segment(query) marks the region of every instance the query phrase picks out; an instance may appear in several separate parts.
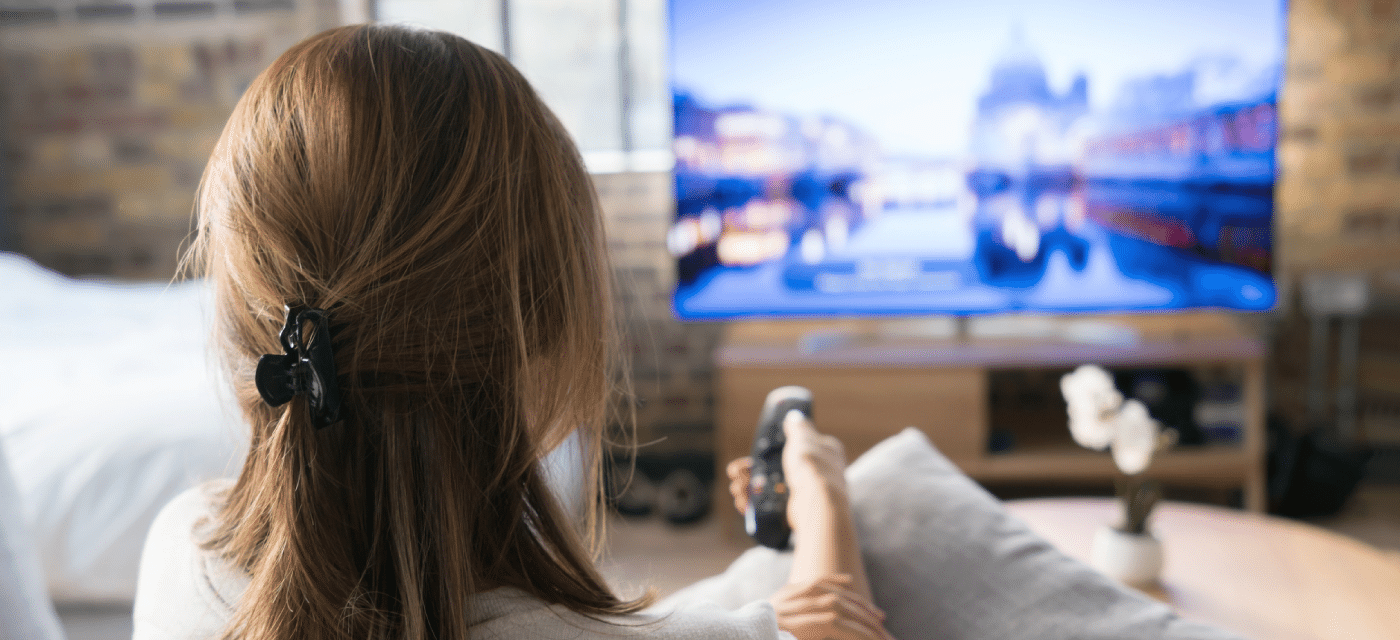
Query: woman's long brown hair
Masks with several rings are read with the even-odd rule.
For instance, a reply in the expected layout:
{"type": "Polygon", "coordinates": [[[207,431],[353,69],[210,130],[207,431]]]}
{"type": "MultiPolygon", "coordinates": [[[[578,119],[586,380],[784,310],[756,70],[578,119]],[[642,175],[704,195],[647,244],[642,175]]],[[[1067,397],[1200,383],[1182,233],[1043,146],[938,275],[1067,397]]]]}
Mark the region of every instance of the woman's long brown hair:
{"type": "Polygon", "coordinates": [[[522,77],[500,56],[450,34],[383,26],[353,26],[320,33],[289,49],[250,85],[222,134],[200,188],[197,261],[216,288],[219,345],[251,432],[250,451],[237,481],[219,503],[207,545],[250,578],[225,637],[247,640],[398,639],[467,639],[473,593],[508,585],[590,616],[636,611],[644,602],[618,600],[597,573],[578,526],[562,511],[542,476],[541,457],[577,427],[583,434],[591,494],[585,531],[597,532],[598,458],[610,391],[613,348],[608,272],[595,193],[572,141],[522,77]],[[344,404],[341,423],[317,431],[302,397],[275,409],[264,404],[254,388],[252,370],[261,354],[278,353],[285,304],[328,310],[344,404]]]}

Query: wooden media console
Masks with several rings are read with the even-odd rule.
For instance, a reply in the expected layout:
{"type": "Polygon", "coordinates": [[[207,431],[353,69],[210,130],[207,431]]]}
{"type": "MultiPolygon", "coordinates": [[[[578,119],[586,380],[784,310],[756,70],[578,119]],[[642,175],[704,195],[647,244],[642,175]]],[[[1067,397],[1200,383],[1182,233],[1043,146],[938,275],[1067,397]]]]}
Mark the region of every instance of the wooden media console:
{"type": "MultiPolygon", "coordinates": [[[[767,393],[778,386],[798,384],[813,390],[815,420],[820,430],[840,437],[851,461],[880,441],[910,425],[921,429],[944,454],[983,484],[1110,483],[1120,475],[1108,453],[1084,450],[1071,442],[1065,414],[1028,416],[1009,425],[993,425],[993,416],[1007,417],[990,404],[990,379],[999,371],[1040,371],[1052,376],[1090,362],[1111,369],[1172,368],[1214,372],[1232,377],[1239,386],[1244,417],[1237,443],[1179,447],[1159,454],[1146,474],[1170,485],[1242,489],[1245,508],[1258,512],[1265,509],[1264,347],[1246,317],[1222,313],[1185,313],[1181,314],[1078,317],[1011,316],[965,320],[945,319],[738,322],[731,325],[716,354],[716,450],[721,479],[726,462],[749,453],[759,410],[767,393]],[[1011,449],[993,454],[989,444],[994,426],[1017,434],[1011,449]]],[[[738,521],[721,482],[716,504],[720,516],[738,521]]]]}

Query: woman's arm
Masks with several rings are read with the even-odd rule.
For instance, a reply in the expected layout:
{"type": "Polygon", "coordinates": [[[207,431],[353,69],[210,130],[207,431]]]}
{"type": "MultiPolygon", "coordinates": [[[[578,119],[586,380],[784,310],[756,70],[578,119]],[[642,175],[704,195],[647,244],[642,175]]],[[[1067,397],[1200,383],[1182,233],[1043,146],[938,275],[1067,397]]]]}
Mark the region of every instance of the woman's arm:
{"type": "Polygon", "coordinates": [[[869,602],[871,594],[859,548],[844,474],[846,463],[843,445],[833,436],[820,434],[800,412],[792,411],[785,418],[783,426],[786,440],[783,456],[784,474],[791,492],[788,507],[788,517],[795,535],[793,568],[788,582],[802,585],[832,575],[850,575],[852,590],[869,602]]]}
{"type": "MultiPolygon", "coordinates": [[[[846,637],[857,638],[889,638],[882,625],[883,615],[873,604],[852,516],[844,473],[846,463],[843,446],[835,437],[818,433],[810,421],[798,411],[790,411],[784,420],[785,444],[782,461],[789,492],[788,519],[794,533],[793,565],[787,586],[772,598],[781,627],[800,638],[846,637]]],[[[747,508],[751,460],[745,457],[732,462],[728,468],[735,505],[742,512],[747,508]]]]}

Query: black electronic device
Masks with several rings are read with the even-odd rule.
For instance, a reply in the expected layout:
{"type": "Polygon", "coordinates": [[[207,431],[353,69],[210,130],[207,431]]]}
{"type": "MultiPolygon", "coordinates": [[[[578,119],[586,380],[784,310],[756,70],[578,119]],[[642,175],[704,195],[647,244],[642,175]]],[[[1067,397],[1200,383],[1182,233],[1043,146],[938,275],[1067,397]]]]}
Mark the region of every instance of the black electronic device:
{"type": "Polygon", "coordinates": [[[785,386],[773,390],[768,394],[759,418],[751,454],[752,463],[749,491],[749,504],[745,514],[746,532],[762,545],[779,550],[788,548],[791,531],[786,517],[789,492],[782,466],[782,457],[785,438],[783,427],[784,417],[792,410],[798,410],[810,419],[812,415],[812,394],[808,389],[798,386],[785,386]]]}

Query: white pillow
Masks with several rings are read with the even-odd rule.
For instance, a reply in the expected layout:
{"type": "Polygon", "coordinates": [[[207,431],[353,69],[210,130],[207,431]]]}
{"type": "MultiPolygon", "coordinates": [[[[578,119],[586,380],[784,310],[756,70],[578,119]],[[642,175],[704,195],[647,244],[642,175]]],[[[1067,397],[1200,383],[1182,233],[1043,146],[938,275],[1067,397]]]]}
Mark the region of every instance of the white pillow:
{"type": "Polygon", "coordinates": [[[0,624],[4,629],[6,638],[14,640],[62,640],[63,634],[51,602],[46,593],[42,574],[28,528],[20,514],[18,494],[9,470],[3,444],[0,442],[0,624]]]}
{"type": "Polygon", "coordinates": [[[244,452],[244,431],[206,356],[208,291],[199,281],[174,285],[87,282],[50,273],[18,255],[0,254],[0,363],[0,435],[7,450],[26,522],[33,533],[52,597],[63,602],[130,602],[134,593],[139,558],[146,532],[160,508],[187,487],[235,472],[244,452]]]}

